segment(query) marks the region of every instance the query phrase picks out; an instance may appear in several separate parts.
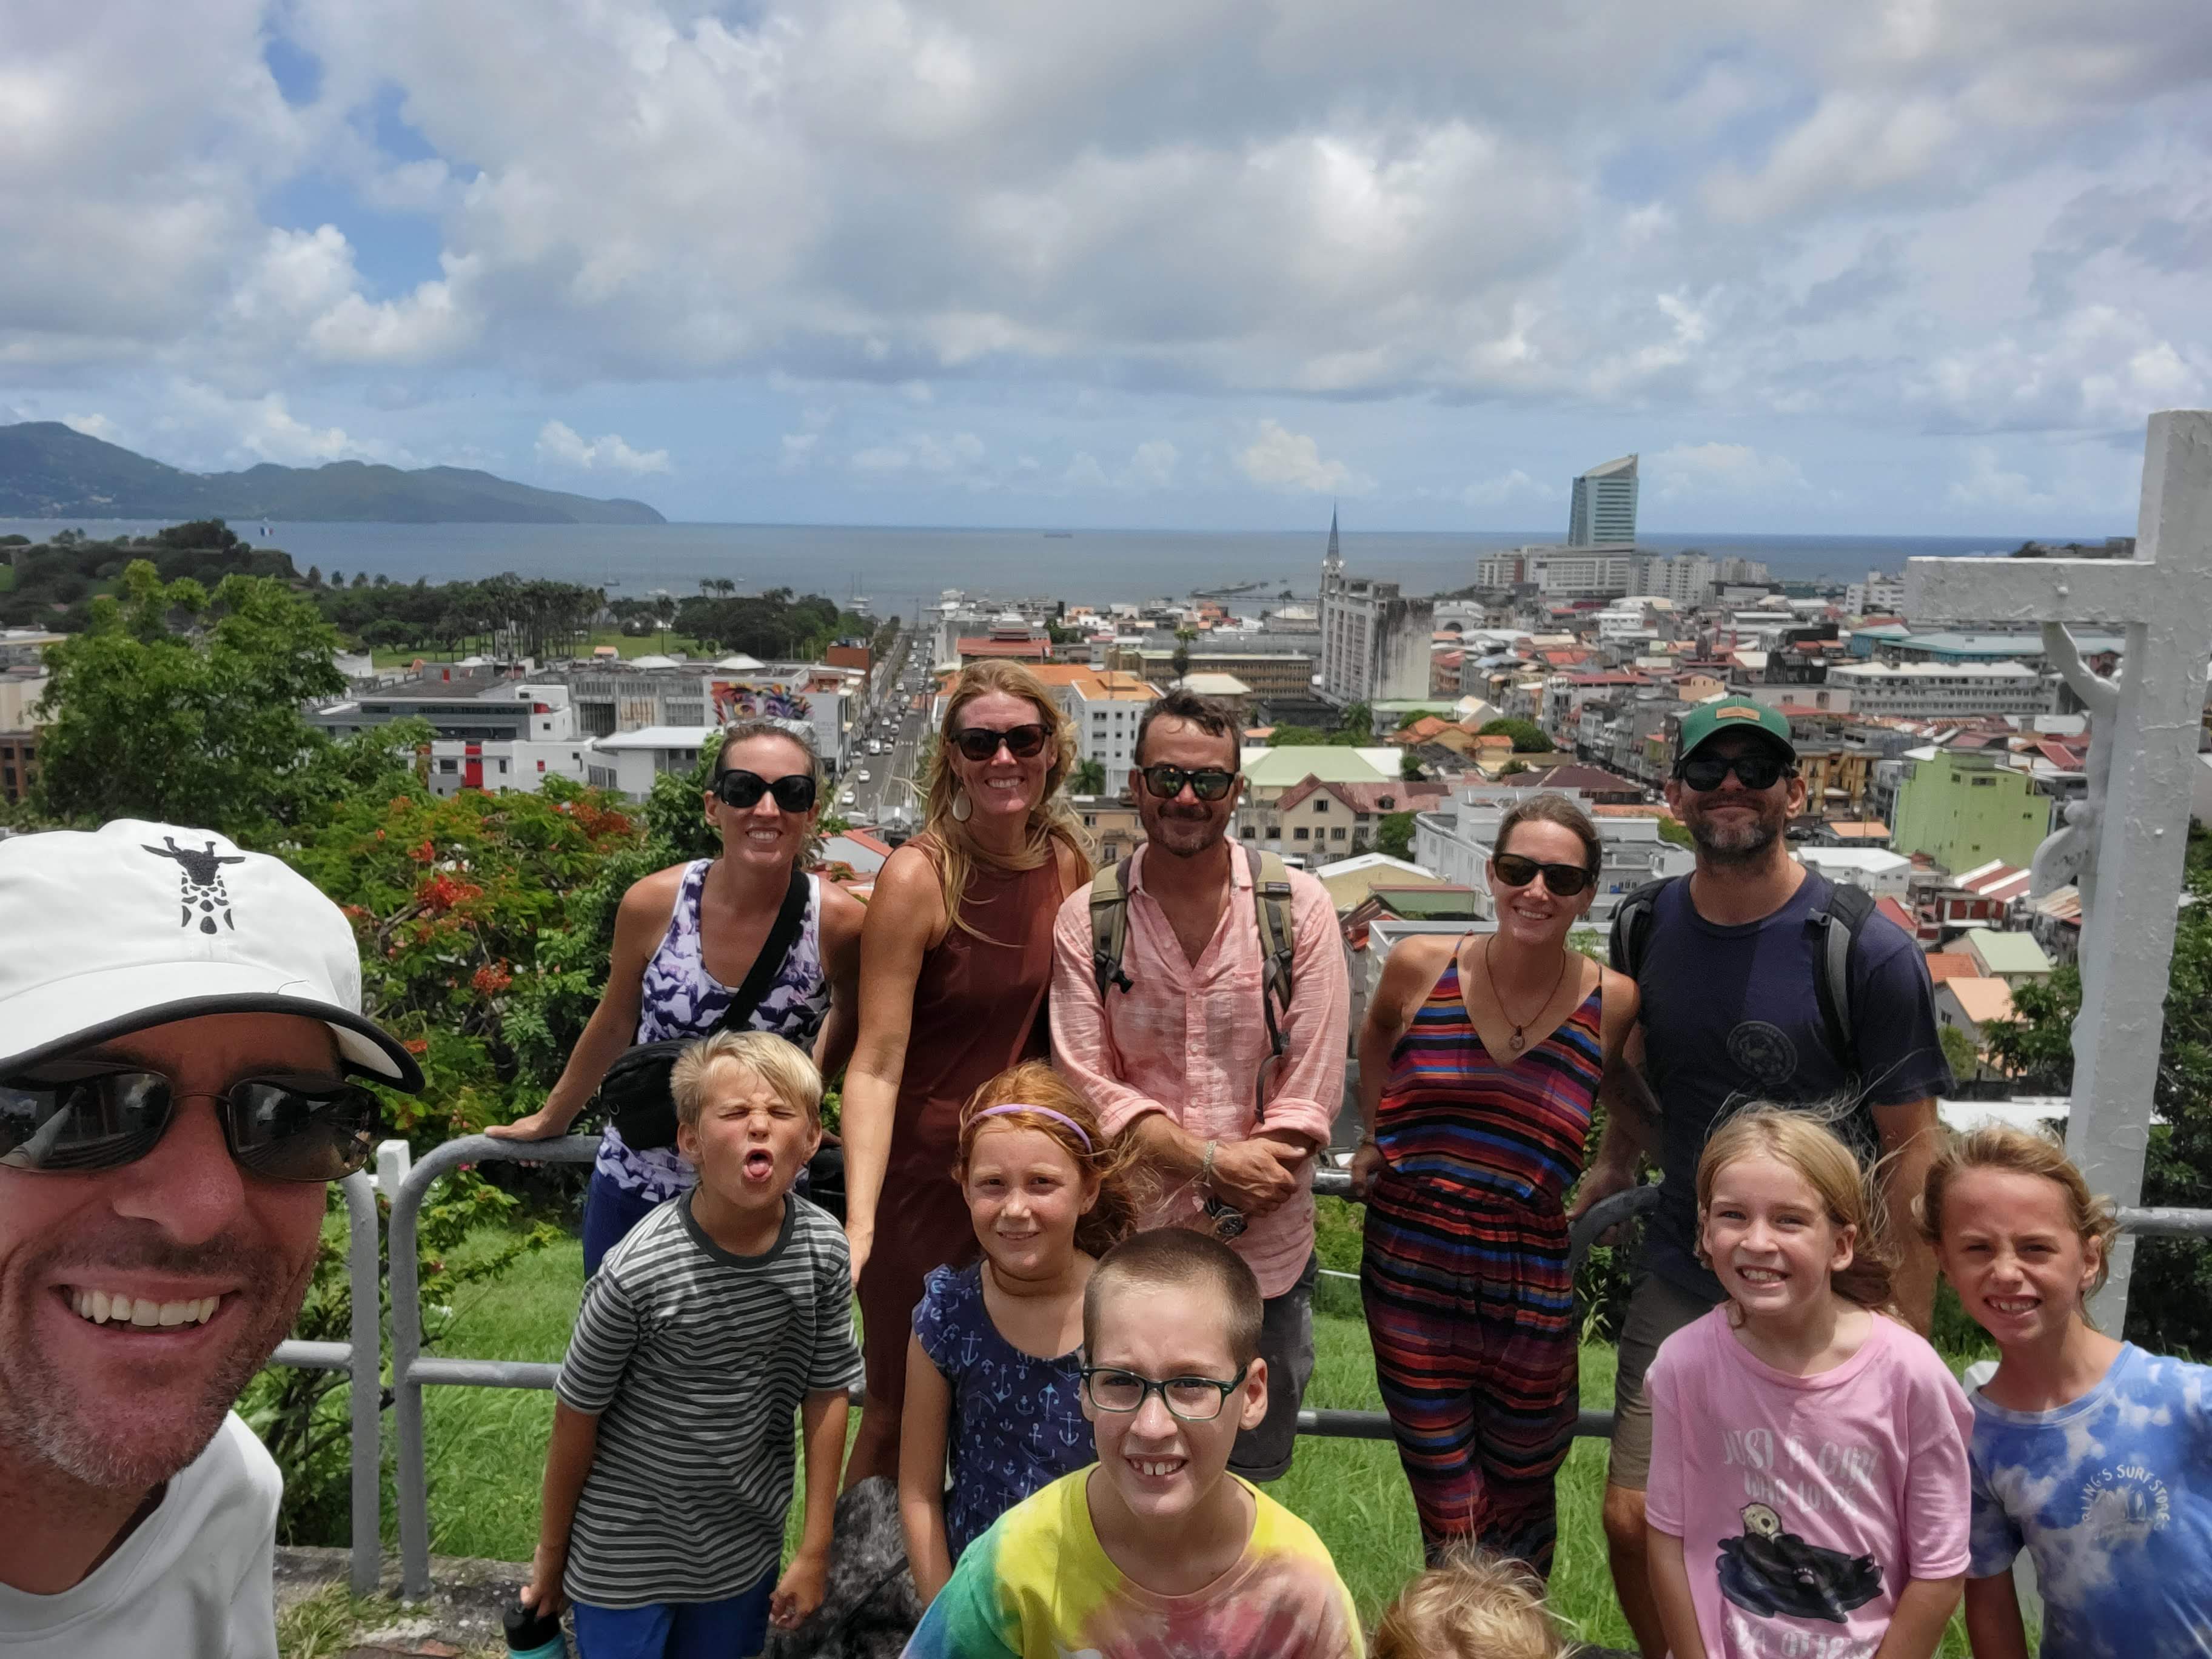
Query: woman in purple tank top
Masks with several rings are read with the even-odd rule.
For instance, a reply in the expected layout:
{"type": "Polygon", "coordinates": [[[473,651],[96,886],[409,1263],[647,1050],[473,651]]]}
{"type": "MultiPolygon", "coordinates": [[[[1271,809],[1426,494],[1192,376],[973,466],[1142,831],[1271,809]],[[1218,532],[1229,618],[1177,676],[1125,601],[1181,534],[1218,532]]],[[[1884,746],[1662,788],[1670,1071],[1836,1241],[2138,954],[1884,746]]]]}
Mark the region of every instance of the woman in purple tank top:
{"type": "MultiPolygon", "coordinates": [[[[641,879],[626,891],[617,913],[607,988],[540,1110],[487,1132],[497,1138],[534,1140],[566,1133],[616,1059],[634,1044],[707,1034],[724,1015],[766,943],[818,817],[821,768],[805,730],[763,720],[738,721],[726,731],[703,811],[722,840],[721,855],[668,867],[641,879]]],[[[861,904],[841,888],[815,875],[799,935],[744,1026],[780,1034],[809,1052],[828,1078],[842,1066],[856,1036],[861,904]]],[[[611,1126],[605,1133],[586,1196],[584,1235],[586,1273],[647,1212],[696,1183],[696,1172],[673,1147],[630,1148],[611,1126]]]]}

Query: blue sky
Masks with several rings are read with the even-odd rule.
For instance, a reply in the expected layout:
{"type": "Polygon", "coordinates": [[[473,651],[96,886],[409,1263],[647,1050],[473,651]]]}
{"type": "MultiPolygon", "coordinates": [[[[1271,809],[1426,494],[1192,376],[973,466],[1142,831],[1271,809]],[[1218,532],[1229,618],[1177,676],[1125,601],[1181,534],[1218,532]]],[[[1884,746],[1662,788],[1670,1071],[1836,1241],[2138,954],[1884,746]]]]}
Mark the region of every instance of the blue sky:
{"type": "Polygon", "coordinates": [[[1576,1],[1511,9],[1450,0],[1121,0],[1102,9],[989,0],[816,0],[804,7],[558,0],[24,3],[1,9],[0,191],[0,418],[55,419],[198,470],[349,458],[477,465],[558,489],[644,497],[675,518],[763,521],[1250,527],[1307,526],[1335,499],[1371,528],[1563,531],[1568,479],[1586,465],[1638,451],[1650,530],[2100,534],[2132,528],[2144,415],[2212,401],[2212,39],[2200,0],[1576,1]]]}

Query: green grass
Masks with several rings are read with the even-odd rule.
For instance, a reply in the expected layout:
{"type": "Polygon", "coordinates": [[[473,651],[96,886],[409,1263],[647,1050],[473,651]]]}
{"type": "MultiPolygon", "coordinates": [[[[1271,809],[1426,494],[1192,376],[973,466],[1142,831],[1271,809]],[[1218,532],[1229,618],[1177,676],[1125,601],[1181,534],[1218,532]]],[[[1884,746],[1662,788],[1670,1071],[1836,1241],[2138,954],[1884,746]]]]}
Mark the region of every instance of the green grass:
{"type": "MultiPolygon", "coordinates": [[[[425,1431],[434,1552],[524,1562],[535,1548],[540,1476],[554,1402],[547,1391],[434,1388],[426,1390],[425,1431]]],[[[1421,1563],[1419,1529],[1395,1447],[1390,1443],[1302,1437],[1293,1469],[1269,1492],[1316,1528],[1370,1624],[1421,1563]]],[[[521,1262],[506,1279],[464,1294],[442,1354],[557,1361],[562,1354],[581,1285],[580,1245],[568,1239],[521,1262]]],[[[1559,1480],[1559,1542],[1551,1586],[1551,1601],[1585,1643],[1632,1647],[1612,1589],[1600,1518],[1607,1457],[1603,1442],[1578,1437],[1559,1480]]],[[[1381,1410],[1366,1332],[1344,1285],[1324,1280],[1316,1301],[1316,1365],[1306,1402],[1316,1408],[1381,1410]]],[[[1585,1407],[1611,1407],[1616,1358],[1611,1344],[1590,1344],[1581,1350],[1580,1395],[1585,1407]]],[[[1966,1659],[1964,1635],[1956,1621],[1941,1652],[1948,1659],[1966,1659]]],[[[794,1504],[787,1540],[795,1538],[799,1516],[794,1504]]]]}

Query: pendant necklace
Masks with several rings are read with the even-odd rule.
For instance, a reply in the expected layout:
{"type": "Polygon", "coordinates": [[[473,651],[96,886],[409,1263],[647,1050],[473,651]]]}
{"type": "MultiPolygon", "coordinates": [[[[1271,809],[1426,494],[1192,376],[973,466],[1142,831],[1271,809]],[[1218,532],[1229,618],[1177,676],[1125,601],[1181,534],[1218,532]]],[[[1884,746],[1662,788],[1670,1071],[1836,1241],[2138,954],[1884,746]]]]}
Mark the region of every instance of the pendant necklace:
{"type": "Polygon", "coordinates": [[[1556,996],[1572,957],[1563,951],[1559,973],[1553,987],[1537,1010],[1533,1011],[1528,1020],[1516,1021],[1498,990],[1489,962],[1490,946],[1495,934],[1485,939],[1481,958],[1486,982],[1500,1012],[1514,1028],[1509,1046],[1511,1052],[1518,1054],[1525,1047],[1524,1028],[1544,1011],[1556,996]]]}

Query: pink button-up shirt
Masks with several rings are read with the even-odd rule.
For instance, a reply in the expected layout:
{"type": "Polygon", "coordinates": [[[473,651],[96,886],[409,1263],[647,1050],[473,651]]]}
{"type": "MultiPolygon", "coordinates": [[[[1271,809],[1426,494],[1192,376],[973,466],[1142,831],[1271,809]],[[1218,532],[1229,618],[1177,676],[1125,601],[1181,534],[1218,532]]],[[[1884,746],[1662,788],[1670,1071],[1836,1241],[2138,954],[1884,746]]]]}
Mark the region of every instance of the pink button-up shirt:
{"type": "MultiPolygon", "coordinates": [[[[1262,960],[1250,871],[1241,848],[1232,860],[1233,893],[1213,935],[1195,964],[1188,961],[1165,914],[1141,881],[1148,849],[1139,848],[1128,868],[1129,907],[1123,966],[1133,988],[1109,990],[1103,1008],[1093,975],[1088,888],[1072,895],[1057,915],[1051,1016],[1055,1064],[1093,1102],[1109,1133],[1117,1133],[1146,1112],[1160,1111],[1199,1139],[1243,1140],[1254,1133],[1254,1080],[1261,1065],[1270,1066],[1264,1127],[1293,1130],[1326,1146],[1343,1097],[1349,1009],[1348,975],[1334,905],[1326,888],[1307,873],[1290,872],[1295,951],[1291,1006],[1281,1023],[1289,1043],[1280,1065],[1273,1062],[1262,1006],[1262,960]]],[[[1252,1224],[1234,1243],[1269,1298],[1290,1291],[1315,1247],[1310,1158],[1299,1169],[1300,1194],[1252,1224]]],[[[1192,1182],[1161,1192],[1144,1219],[1146,1227],[1194,1223],[1205,1197],[1192,1182]]]]}

